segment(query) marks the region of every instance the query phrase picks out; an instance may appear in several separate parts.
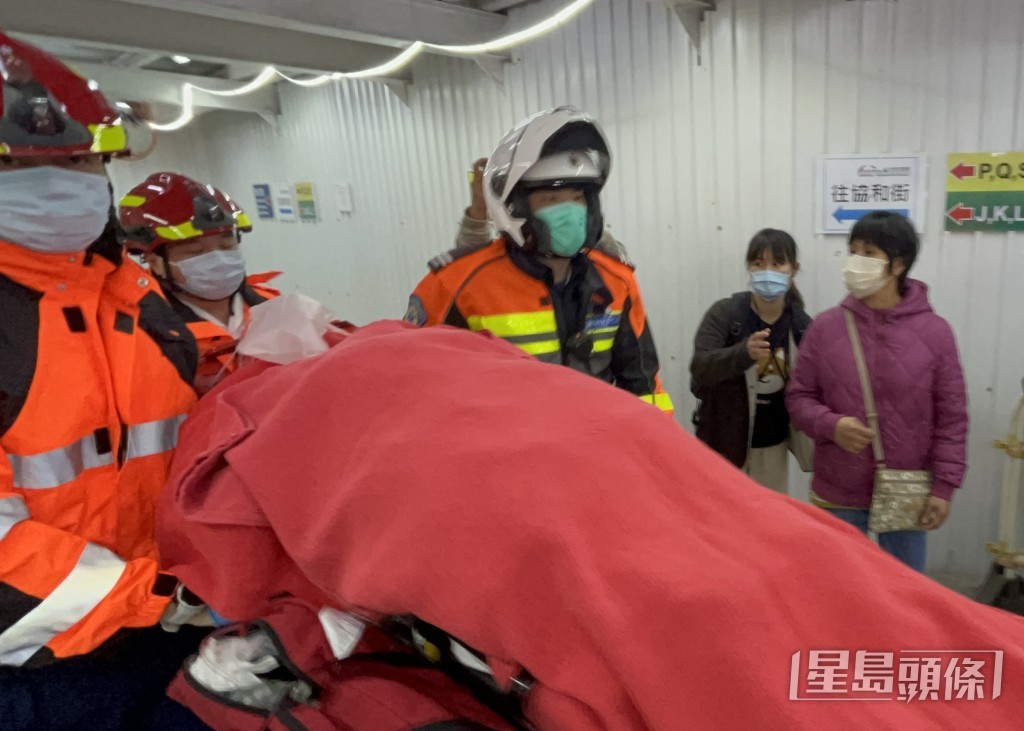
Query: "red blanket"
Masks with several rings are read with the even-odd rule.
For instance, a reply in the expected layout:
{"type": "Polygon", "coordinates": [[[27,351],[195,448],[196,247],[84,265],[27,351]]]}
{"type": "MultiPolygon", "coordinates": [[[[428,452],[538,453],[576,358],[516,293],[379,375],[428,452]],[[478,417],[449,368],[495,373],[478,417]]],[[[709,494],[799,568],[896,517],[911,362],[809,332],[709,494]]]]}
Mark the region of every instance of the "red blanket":
{"type": "Polygon", "coordinates": [[[500,679],[526,668],[537,680],[526,711],[540,730],[627,729],[1016,728],[1024,714],[1024,619],[975,604],[899,564],[861,536],[823,512],[760,488],[654,408],[596,379],[537,361],[499,340],[447,328],[417,330],[387,321],[360,329],[319,358],[287,366],[244,369],[202,401],[185,426],[162,511],[161,540],[167,567],[222,614],[237,618],[259,617],[268,597],[286,590],[308,601],[377,614],[414,614],[487,654],[500,679]],[[944,701],[946,688],[973,675],[986,698],[944,701]],[[916,691],[939,662],[938,700],[917,700],[916,691]],[[968,651],[966,671],[958,670],[965,658],[944,654],[929,662],[910,651],[968,651]],[[854,683],[874,683],[873,702],[852,702],[854,683]],[[997,656],[980,651],[1004,651],[1000,698],[993,700],[997,656]]]}

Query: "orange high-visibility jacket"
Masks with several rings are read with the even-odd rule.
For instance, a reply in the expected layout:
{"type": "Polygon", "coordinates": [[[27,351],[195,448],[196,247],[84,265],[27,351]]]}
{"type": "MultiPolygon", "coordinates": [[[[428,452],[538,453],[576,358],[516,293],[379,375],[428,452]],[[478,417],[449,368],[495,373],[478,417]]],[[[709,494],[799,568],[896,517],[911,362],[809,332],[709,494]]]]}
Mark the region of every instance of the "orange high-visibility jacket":
{"type": "Polygon", "coordinates": [[[155,504],[165,482],[179,427],[196,398],[191,387],[196,361],[195,342],[184,324],[168,305],[149,273],[114,250],[106,253],[42,254],[0,241],[0,591],[0,665],[34,665],[90,651],[121,628],[156,624],[175,586],[170,577],[158,574],[154,527],[155,504]]]}
{"type": "MultiPolygon", "coordinates": [[[[224,327],[201,317],[176,297],[173,291],[165,288],[164,294],[177,314],[184,320],[197,343],[199,357],[194,386],[200,395],[209,391],[222,379],[237,369],[237,361],[234,356],[238,340],[224,327]]],[[[280,274],[280,271],[249,275],[239,291],[244,309],[244,319],[248,320],[250,307],[280,296],[280,291],[265,285],[280,274]]]]}
{"type": "Polygon", "coordinates": [[[421,326],[446,324],[478,331],[487,330],[543,361],[565,365],[600,378],[634,394],[670,413],[674,409],[670,398],[660,385],[658,356],[632,267],[601,252],[591,250],[572,260],[572,274],[566,287],[555,286],[550,268],[501,237],[485,247],[461,255],[433,260],[430,273],[422,280],[411,297],[405,320],[421,326]]]}

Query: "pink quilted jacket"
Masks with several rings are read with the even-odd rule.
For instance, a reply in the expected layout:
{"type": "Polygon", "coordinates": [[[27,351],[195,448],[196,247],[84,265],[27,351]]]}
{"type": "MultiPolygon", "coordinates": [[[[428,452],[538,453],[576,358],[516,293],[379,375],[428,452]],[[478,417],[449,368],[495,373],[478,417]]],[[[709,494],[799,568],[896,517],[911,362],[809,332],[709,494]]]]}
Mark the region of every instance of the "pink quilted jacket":
{"type": "Polygon", "coordinates": [[[819,497],[842,506],[869,507],[873,483],[874,462],[870,446],[858,455],[849,454],[832,441],[837,421],[848,414],[868,423],[857,371],[844,317],[845,309],[854,312],[878,410],[887,467],[930,470],[934,473],[933,495],[949,500],[965,476],[968,423],[966,390],[956,340],[948,323],[932,311],[925,283],[908,279],[906,295],[898,306],[890,310],[873,310],[850,295],[840,306],[818,315],[804,336],[799,360],[787,392],[787,406],[794,425],[811,436],[817,443],[812,488],[819,497]]]}

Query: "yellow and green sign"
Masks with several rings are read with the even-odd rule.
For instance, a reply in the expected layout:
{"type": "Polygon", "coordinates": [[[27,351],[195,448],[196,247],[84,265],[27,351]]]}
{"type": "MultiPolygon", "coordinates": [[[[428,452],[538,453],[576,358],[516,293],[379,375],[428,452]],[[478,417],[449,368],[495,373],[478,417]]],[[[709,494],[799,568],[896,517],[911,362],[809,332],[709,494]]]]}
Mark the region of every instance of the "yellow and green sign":
{"type": "Polygon", "coordinates": [[[306,183],[297,183],[295,186],[295,195],[298,206],[299,217],[301,221],[305,221],[314,222],[319,220],[315,190],[313,183],[306,183]]]}
{"type": "Polygon", "coordinates": [[[948,156],[947,171],[946,230],[953,232],[988,231],[1024,231],[1024,152],[1004,153],[956,153],[948,156]]]}

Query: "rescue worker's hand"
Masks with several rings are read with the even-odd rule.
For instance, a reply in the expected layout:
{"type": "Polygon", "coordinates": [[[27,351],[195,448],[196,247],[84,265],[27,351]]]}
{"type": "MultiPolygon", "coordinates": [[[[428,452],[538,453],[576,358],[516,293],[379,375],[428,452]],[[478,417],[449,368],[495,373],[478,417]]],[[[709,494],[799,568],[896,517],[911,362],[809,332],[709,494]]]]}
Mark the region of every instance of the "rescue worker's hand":
{"type": "Polygon", "coordinates": [[[771,349],[768,341],[770,334],[770,329],[765,329],[750,336],[747,341],[746,346],[749,357],[756,362],[771,356],[771,349]]]}
{"type": "Polygon", "coordinates": [[[930,496],[926,507],[921,519],[921,526],[926,530],[935,530],[941,527],[947,520],[950,512],[951,502],[935,496],[930,496]]]}
{"type": "Polygon", "coordinates": [[[473,164],[471,187],[471,205],[467,211],[467,215],[476,220],[481,221],[486,220],[487,216],[486,202],[483,189],[484,179],[484,172],[487,162],[487,158],[481,158],[473,164]]]}
{"type": "Polygon", "coordinates": [[[840,419],[835,428],[834,442],[847,452],[856,455],[863,451],[871,442],[874,436],[874,430],[864,424],[855,417],[846,416],[840,419]]]}

